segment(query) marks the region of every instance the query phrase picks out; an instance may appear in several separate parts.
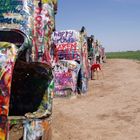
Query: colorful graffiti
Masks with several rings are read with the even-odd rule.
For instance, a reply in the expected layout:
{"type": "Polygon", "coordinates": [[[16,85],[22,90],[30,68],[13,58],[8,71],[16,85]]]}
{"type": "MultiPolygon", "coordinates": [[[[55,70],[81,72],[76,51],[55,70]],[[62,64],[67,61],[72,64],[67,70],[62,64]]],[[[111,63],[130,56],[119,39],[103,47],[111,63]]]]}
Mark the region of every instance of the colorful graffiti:
{"type": "Polygon", "coordinates": [[[66,30],[68,31],[63,31],[59,32],[55,31],[54,34],[53,41],[54,39],[54,44],[68,43],[72,43],[78,41],[77,39],[79,39],[77,37],[78,35],[79,34],[71,30],[66,30]]]}
{"type": "MultiPolygon", "coordinates": [[[[98,40],[94,41],[94,39],[92,45],[91,43],[91,50],[93,51],[89,52],[90,61],[91,59],[92,63],[97,63],[95,62],[102,63],[105,59],[105,51],[101,44],[98,40]]],[[[89,44],[88,42],[88,46],[90,46],[89,44]]],[[[89,38],[91,38],[90,36],[89,38]]],[[[89,43],[89,40],[88,41],[89,43]]]]}
{"type": "Polygon", "coordinates": [[[54,80],[55,86],[55,94],[56,96],[63,95],[61,96],[66,95],[67,95],[66,90],[70,90],[74,92],[72,93],[76,93],[77,89],[77,78],[80,67],[80,66],[77,62],[69,60],[60,60],[59,63],[56,64],[54,68],[54,76],[55,82],[54,80]]]}
{"type": "Polygon", "coordinates": [[[50,134],[49,134],[51,130],[50,129],[50,125],[51,121],[50,123],[51,120],[42,120],[36,119],[38,120],[29,121],[25,121],[24,124],[24,130],[23,139],[26,140],[34,140],[42,138],[43,139],[48,139],[46,138],[45,137],[46,132],[47,134],[48,135],[52,135],[50,134]]]}
{"type": "Polygon", "coordinates": [[[80,52],[78,36],[79,36],[78,32],[74,32],[73,30],[66,30],[68,31],[54,32],[52,39],[53,37],[53,43],[55,44],[56,48],[55,53],[56,53],[55,55],[57,60],[61,59],[68,60],[75,60],[80,61],[80,52]]]}
{"type": "Polygon", "coordinates": [[[34,36],[33,40],[33,44],[34,46],[32,51],[33,55],[33,61],[48,62],[50,61],[50,57],[48,51],[50,49],[51,35],[55,27],[54,20],[54,9],[50,4],[46,3],[40,4],[42,3],[36,3],[34,18],[35,19],[34,24],[33,36],[34,36]]]}
{"type": "Polygon", "coordinates": [[[28,33],[29,35],[29,30],[31,27],[30,21],[31,19],[31,15],[29,14],[33,14],[29,12],[31,12],[33,8],[33,4],[32,1],[28,0],[29,1],[25,1],[19,0],[20,1],[10,0],[2,0],[0,6],[1,4],[0,13],[0,28],[13,28],[22,30],[24,33],[28,33]]]}
{"type": "Polygon", "coordinates": [[[77,48],[77,43],[67,43],[69,44],[65,43],[67,44],[64,44],[60,45],[62,44],[56,45],[57,51],[56,57],[57,56],[58,56],[57,59],[74,60],[78,60],[76,61],[80,60],[80,55],[79,50],[77,50],[76,46],[77,48]]]}
{"type": "Polygon", "coordinates": [[[53,43],[55,47],[54,48],[54,60],[56,61],[56,65],[54,70],[55,80],[55,91],[59,93],[60,95],[64,93],[66,89],[70,89],[74,92],[72,93],[76,93],[78,89],[77,90],[77,86],[82,92],[87,91],[88,70],[87,53],[88,55],[87,51],[86,36],[83,34],[77,31],[73,30],[66,30],[64,31],[55,31],[52,36],[53,43]],[[69,69],[69,64],[70,66],[71,64],[75,65],[75,68],[71,70],[69,69]],[[62,62],[64,62],[68,65],[63,65],[62,62]],[[79,83],[80,81],[80,85],[79,83]]]}
{"type": "MultiPolygon", "coordinates": [[[[52,102],[54,85],[54,81],[52,80],[51,65],[50,49],[51,47],[51,35],[55,28],[55,15],[57,11],[57,0],[0,0],[0,31],[6,31],[8,28],[8,33],[13,30],[13,32],[21,31],[24,36],[24,41],[21,43],[18,42],[21,39],[13,39],[17,42],[13,42],[17,45],[12,44],[11,48],[6,46],[2,44],[0,48],[0,105],[0,139],[5,140],[9,138],[7,138],[8,128],[9,124],[8,123],[7,117],[9,114],[9,101],[14,113],[20,115],[20,107],[28,110],[33,106],[29,104],[28,109],[26,106],[26,98],[23,103],[21,99],[23,97],[29,96],[28,99],[32,97],[30,92],[32,92],[32,96],[36,96],[43,100],[39,101],[39,105],[34,107],[37,110],[32,109],[31,108],[32,112],[29,111],[21,115],[25,115],[27,120],[31,118],[42,118],[50,116],[52,111],[52,102]],[[21,104],[14,107],[11,105],[15,100],[17,104],[21,102],[21,104]],[[17,87],[12,84],[12,89],[10,84],[14,82],[18,86],[17,87]],[[27,85],[32,87],[29,87],[27,91],[27,85]],[[16,109],[19,109],[19,111],[16,112],[16,109]],[[14,72],[14,78],[12,77],[14,72]],[[22,83],[24,80],[24,86],[22,83]],[[28,84],[32,82],[34,84],[28,84]],[[12,91],[12,96],[10,95],[12,91]],[[36,95],[39,93],[41,95],[36,95]],[[18,45],[18,48],[15,46],[18,45]],[[16,80],[19,82],[15,82],[16,80]],[[43,94],[40,93],[43,92],[43,94]],[[24,94],[27,93],[27,95],[24,94]]],[[[34,120],[33,123],[28,123],[29,128],[34,124],[38,124],[38,121],[34,120]]],[[[3,39],[10,42],[11,40],[7,38],[3,39]]],[[[34,103],[38,101],[37,100],[32,98],[34,103]]],[[[35,127],[33,134],[34,136],[36,129],[35,127]]],[[[25,126],[24,132],[27,130],[25,126]]],[[[0,41],[4,41],[1,39],[0,37],[0,41]]],[[[43,129],[43,127],[40,128],[43,129]]]]}
{"type": "Polygon", "coordinates": [[[17,1],[13,0],[9,0],[5,1],[5,0],[0,2],[1,5],[0,10],[0,28],[18,29],[19,30],[23,32],[29,37],[30,45],[32,45],[32,51],[31,55],[32,61],[36,62],[49,63],[50,63],[50,59],[51,59],[49,54],[51,39],[51,35],[55,28],[55,16],[57,8],[57,1],[55,0],[43,0],[42,2],[37,0],[21,0],[17,1]]]}
{"type": "Polygon", "coordinates": [[[10,94],[11,84],[13,69],[15,62],[17,50],[17,47],[13,44],[5,42],[0,42],[0,134],[1,132],[0,139],[2,135],[2,139],[5,140],[6,136],[7,128],[4,126],[8,126],[7,119],[8,114],[9,112],[9,108],[10,94]]]}
{"type": "Polygon", "coordinates": [[[81,47],[82,53],[82,55],[81,60],[82,58],[81,63],[82,61],[81,66],[81,76],[82,74],[81,79],[82,83],[81,84],[81,90],[83,93],[87,93],[86,92],[88,89],[88,85],[89,71],[88,55],[87,42],[87,38],[85,32],[81,33],[81,43],[82,49],[81,47]]]}

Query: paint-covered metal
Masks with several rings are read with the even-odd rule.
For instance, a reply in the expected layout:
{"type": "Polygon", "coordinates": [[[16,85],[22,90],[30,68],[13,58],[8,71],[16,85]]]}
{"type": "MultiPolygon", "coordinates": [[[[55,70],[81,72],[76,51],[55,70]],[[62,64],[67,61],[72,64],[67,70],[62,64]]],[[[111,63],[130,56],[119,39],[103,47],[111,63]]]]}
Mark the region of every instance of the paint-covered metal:
{"type": "Polygon", "coordinates": [[[49,64],[49,61],[50,57],[48,53],[48,49],[50,49],[51,33],[54,31],[55,27],[55,16],[57,8],[57,1],[55,0],[1,0],[0,3],[0,29],[16,29],[22,31],[25,35],[26,33],[29,42],[28,43],[33,46],[31,49],[31,55],[32,61],[46,62],[47,60],[49,64]]]}
{"type": "Polygon", "coordinates": [[[77,85],[78,73],[80,69],[80,65],[75,61],[69,60],[61,60],[55,65],[54,70],[54,76],[55,82],[54,80],[55,86],[55,95],[58,96],[62,95],[63,96],[67,96],[69,91],[69,93],[70,95],[72,90],[75,93],[77,90],[77,85]]]}
{"type": "Polygon", "coordinates": [[[11,132],[13,128],[20,125],[23,129],[23,132],[19,138],[20,139],[28,140],[45,139],[51,139],[48,136],[51,131],[51,124],[52,102],[53,95],[54,89],[54,84],[51,63],[50,51],[51,47],[51,35],[55,28],[55,15],[57,11],[57,0],[1,0],[0,3],[0,140],[17,140],[15,135],[13,139],[11,132]]]}
{"type": "Polygon", "coordinates": [[[80,33],[80,31],[72,30],[65,30],[61,31],[56,31],[54,32],[52,37],[53,39],[53,55],[55,67],[54,66],[55,85],[55,90],[57,95],[65,95],[65,94],[67,90],[71,90],[73,92],[72,93],[76,94],[78,90],[82,92],[86,92],[87,91],[88,73],[88,63],[87,45],[86,36],[84,33],[80,33]]]}
{"type": "Polygon", "coordinates": [[[13,68],[15,64],[15,59],[17,55],[17,47],[13,44],[4,42],[0,42],[0,138],[3,140],[7,139],[6,138],[6,135],[8,127],[7,117],[9,112],[10,93],[11,87],[11,83],[12,79],[11,77],[13,70],[13,68]]]}

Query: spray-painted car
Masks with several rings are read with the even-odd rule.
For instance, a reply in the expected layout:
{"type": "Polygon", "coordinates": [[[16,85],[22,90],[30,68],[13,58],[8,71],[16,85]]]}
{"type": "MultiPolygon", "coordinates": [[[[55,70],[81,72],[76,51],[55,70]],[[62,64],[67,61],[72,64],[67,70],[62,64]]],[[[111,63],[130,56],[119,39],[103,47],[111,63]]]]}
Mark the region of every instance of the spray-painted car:
{"type": "Polygon", "coordinates": [[[51,35],[55,28],[55,16],[57,8],[57,0],[1,0],[0,3],[0,140],[17,140],[21,139],[28,140],[36,140],[40,139],[45,140],[51,140],[51,125],[52,103],[52,97],[54,89],[54,84],[51,65],[49,51],[50,53],[51,35]]]}
{"type": "Polygon", "coordinates": [[[66,95],[68,94],[67,91],[72,91],[72,93],[76,94],[77,92],[79,93],[86,92],[88,87],[88,59],[87,46],[86,35],[85,30],[81,31],[71,30],[65,30],[61,31],[56,31],[54,32],[52,37],[53,39],[53,53],[55,64],[54,70],[55,86],[55,95],[66,95]]]}

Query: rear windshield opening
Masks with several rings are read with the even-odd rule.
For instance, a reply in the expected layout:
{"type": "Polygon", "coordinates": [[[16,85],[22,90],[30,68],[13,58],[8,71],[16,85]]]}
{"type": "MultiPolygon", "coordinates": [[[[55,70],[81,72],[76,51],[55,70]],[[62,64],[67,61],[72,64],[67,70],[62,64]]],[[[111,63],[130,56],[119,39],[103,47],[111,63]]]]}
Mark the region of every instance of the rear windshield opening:
{"type": "Polygon", "coordinates": [[[20,47],[24,42],[24,38],[25,38],[23,33],[17,30],[13,30],[7,31],[3,30],[5,31],[0,31],[0,41],[3,42],[9,42],[14,44],[18,47],[20,47]]]}
{"type": "Polygon", "coordinates": [[[31,112],[32,113],[35,111],[37,111],[43,99],[46,89],[50,83],[52,79],[52,75],[51,70],[50,68],[43,67],[37,64],[38,63],[29,64],[25,62],[21,62],[21,60],[17,60],[14,70],[13,75],[11,89],[10,105],[9,110],[9,116],[23,116],[27,113],[31,112]]]}

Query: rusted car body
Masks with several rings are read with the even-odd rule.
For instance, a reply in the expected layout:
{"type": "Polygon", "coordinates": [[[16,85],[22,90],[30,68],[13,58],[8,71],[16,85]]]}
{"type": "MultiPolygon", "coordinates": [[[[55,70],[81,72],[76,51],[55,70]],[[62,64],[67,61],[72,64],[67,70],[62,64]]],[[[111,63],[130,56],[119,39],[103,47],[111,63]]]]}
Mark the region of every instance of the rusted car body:
{"type": "Polygon", "coordinates": [[[64,30],[62,31],[56,31],[54,32],[52,38],[54,47],[54,62],[55,66],[54,69],[55,89],[55,95],[61,96],[66,95],[66,96],[70,94],[84,93],[87,91],[88,87],[88,60],[87,45],[86,36],[85,32],[82,32],[74,30],[64,30]]]}
{"type": "Polygon", "coordinates": [[[51,59],[50,55],[51,41],[51,35],[55,29],[55,16],[57,9],[57,0],[1,0],[0,3],[0,140],[41,140],[51,140],[51,124],[52,104],[52,100],[54,89],[54,82],[52,72],[51,59]]]}

